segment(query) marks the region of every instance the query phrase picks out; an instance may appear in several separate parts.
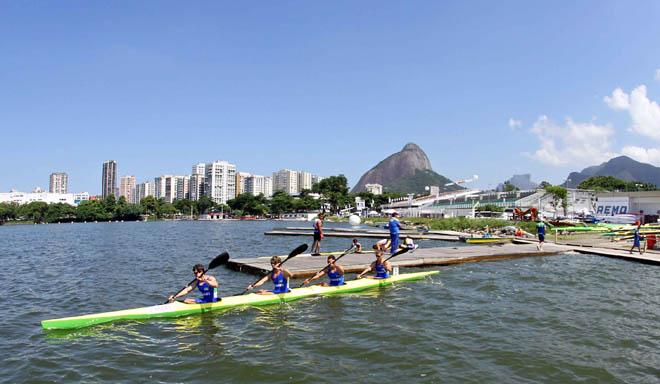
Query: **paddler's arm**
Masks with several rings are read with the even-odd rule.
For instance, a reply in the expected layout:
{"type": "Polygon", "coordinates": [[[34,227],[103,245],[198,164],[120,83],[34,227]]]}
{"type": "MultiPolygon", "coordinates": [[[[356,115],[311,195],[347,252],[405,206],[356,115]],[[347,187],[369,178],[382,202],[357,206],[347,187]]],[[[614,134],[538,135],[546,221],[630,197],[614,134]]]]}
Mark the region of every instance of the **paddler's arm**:
{"type": "Polygon", "coordinates": [[[325,275],[325,270],[321,270],[323,271],[320,271],[313,276],[307,279],[302,283],[304,284],[308,284],[308,283],[321,277],[324,275],[325,275]]]}
{"type": "Polygon", "coordinates": [[[339,265],[335,265],[335,267],[340,274],[342,276],[343,276],[345,272],[344,273],[344,269],[343,267],[339,265]]]}
{"type": "Polygon", "coordinates": [[[256,287],[260,286],[270,279],[270,274],[268,274],[260,279],[259,281],[253,284],[251,284],[245,289],[250,290],[256,287]]]}
{"type": "Polygon", "coordinates": [[[287,280],[292,278],[293,276],[289,270],[283,268],[282,271],[282,272],[284,276],[287,280]]]}
{"type": "Polygon", "coordinates": [[[176,295],[171,295],[167,300],[171,302],[178,298],[186,295],[190,292],[195,288],[197,284],[197,279],[193,284],[189,285],[176,295]]]}
{"type": "Polygon", "coordinates": [[[387,271],[391,273],[392,271],[392,267],[389,261],[385,261],[383,265],[387,271]]]}
{"type": "Polygon", "coordinates": [[[363,277],[364,273],[365,274],[372,270],[373,266],[374,263],[373,263],[363,271],[355,278],[360,279],[363,277]]]}

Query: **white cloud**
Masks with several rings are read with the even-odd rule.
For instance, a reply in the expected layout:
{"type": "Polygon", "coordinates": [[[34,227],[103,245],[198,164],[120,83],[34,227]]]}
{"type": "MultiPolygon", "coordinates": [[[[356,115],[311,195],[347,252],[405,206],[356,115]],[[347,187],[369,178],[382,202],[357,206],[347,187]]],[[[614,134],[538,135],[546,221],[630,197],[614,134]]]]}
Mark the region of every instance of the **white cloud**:
{"type": "Polygon", "coordinates": [[[621,150],[622,154],[630,157],[636,160],[644,163],[648,163],[656,166],[660,166],[660,148],[645,148],[634,146],[626,146],[621,150]]]}
{"type": "Polygon", "coordinates": [[[540,148],[528,156],[540,162],[552,165],[559,166],[571,164],[573,166],[590,165],[604,161],[613,156],[610,140],[614,133],[613,128],[608,125],[598,125],[594,123],[577,123],[568,118],[563,126],[553,122],[546,116],[540,116],[529,131],[537,136],[540,142],[540,148]]]}
{"type": "Polygon", "coordinates": [[[613,92],[611,97],[605,95],[604,99],[605,103],[611,108],[617,110],[627,110],[630,106],[630,99],[628,95],[620,88],[616,88],[613,92]]]}
{"type": "Polygon", "coordinates": [[[646,86],[640,85],[632,91],[629,95],[619,88],[614,90],[611,97],[607,96],[603,99],[612,109],[619,110],[626,110],[629,112],[632,122],[630,129],[631,131],[660,141],[660,107],[657,102],[651,100],[647,97],[646,86]]]}
{"type": "Polygon", "coordinates": [[[513,118],[510,118],[508,122],[509,127],[513,130],[517,130],[516,129],[521,127],[522,123],[520,120],[517,120],[513,118]]]}

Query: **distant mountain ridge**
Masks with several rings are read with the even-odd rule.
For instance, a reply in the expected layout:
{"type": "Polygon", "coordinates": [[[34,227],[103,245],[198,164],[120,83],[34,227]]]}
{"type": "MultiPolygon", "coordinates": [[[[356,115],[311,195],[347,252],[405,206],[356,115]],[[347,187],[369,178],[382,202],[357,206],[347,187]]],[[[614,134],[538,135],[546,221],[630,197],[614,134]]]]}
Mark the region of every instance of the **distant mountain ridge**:
{"type": "Polygon", "coordinates": [[[620,156],[611,159],[608,161],[596,166],[591,166],[584,169],[580,172],[571,172],[567,178],[563,185],[569,188],[575,188],[583,181],[593,176],[610,176],[627,181],[636,181],[650,183],[660,186],[660,167],[656,167],[652,165],[636,161],[626,156],[620,156]]]}
{"type": "Polygon", "coordinates": [[[421,148],[417,145],[413,143],[409,143],[404,146],[402,150],[389,156],[365,173],[351,191],[353,193],[361,192],[365,190],[365,185],[375,183],[383,185],[384,192],[414,193],[425,193],[425,186],[439,186],[442,191],[450,191],[464,189],[456,185],[445,187],[445,184],[453,182],[451,180],[433,171],[430,160],[421,148]]]}
{"type": "MultiPolygon", "coordinates": [[[[511,178],[505,181],[505,183],[507,182],[521,190],[528,190],[538,188],[539,184],[531,180],[531,174],[514,174],[511,178]]],[[[500,191],[504,190],[504,183],[498,185],[497,190],[500,191]]]]}

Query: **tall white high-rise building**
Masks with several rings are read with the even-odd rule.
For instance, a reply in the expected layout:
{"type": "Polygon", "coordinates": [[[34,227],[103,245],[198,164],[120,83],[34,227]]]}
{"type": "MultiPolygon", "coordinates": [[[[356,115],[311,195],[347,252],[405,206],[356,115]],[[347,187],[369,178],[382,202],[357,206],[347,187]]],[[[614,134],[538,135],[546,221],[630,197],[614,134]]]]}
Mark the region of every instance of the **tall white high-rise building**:
{"type": "Polygon", "coordinates": [[[50,193],[55,193],[66,194],[68,190],[68,177],[67,173],[61,172],[55,172],[50,175],[49,190],[50,193]]]}
{"type": "Polygon", "coordinates": [[[103,163],[102,174],[102,197],[104,198],[112,194],[116,196],[117,192],[116,190],[117,174],[117,164],[114,160],[110,160],[103,163]]]}
{"type": "Polygon", "coordinates": [[[311,190],[312,186],[312,174],[309,172],[302,171],[298,171],[297,174],[297,192],[300,193],[303,189],[311,190]]]}
{"type": "Polygon", "coordinates": [[[227,201],[236,198],[236,166],[226,161],[216,161],[211,163],[206,163],[206,175],[204,185],[204,194],[213,200],[216,204],[226,204],[227,201]]]}
{"type": "Polygon", "coordinates": [[[272,177],[264,177],[263,192],[264,196],[268,198],[272,197],[273,193],[273,181],[272,177]]]}
{"type": "Polygon", "coordinates": [[[195,201],[199,201],[200,197],[204,195],[204,187],[205,175],[201,174],[193,174],[190,176],[189,187],[189,199],[195,201]]]}
{"type": "Polygon", "coordinates": [[[205,175],[205,168],[206,164],[204,163],[197,163],[192,166],[192,175],[205,175]]]}
{"type": "Polygon", "coordinates": [[[190,176],[176,176],[176,192],[174,200],[181,200],[189,198],[189,188],[190,176]]]}
{"type": "Polygon", "coordinates": [[[133,204],[139,204],[141,200],[148,196],[155,196],[155,184],[150,182],[142,182],[144,183],[137,184],[134,195],[134,199],[133,204]]]}
{"type": "Polygon", "coordinates": [[[246,181],[245,192],[255,196],[262,194],[266,197],[272,197],[272,178],[258,175],[252,175],[248,177],[247,176],[246,181]]]}
{"type": "Polygon", "coordinates": [[[136,181],[135,176],[123,176],[120,178],[119,197],[124,196],[127,202],[132,203],[134,200],[136,181]]]}
{"type": "Polygon", "coordinates": [[[296,195],[299,193],[298,188],[298,172],[291,170],[287,169],[283,169],[273,173],[272,177],[273,183],[273,191],[283,191],[291,195],[296,195]]]}
{"type": "Polygon", "coordinates": [[[164,199],[164,201],[171,203],[177,198],[177,186],[178,176],[170,175],[163,175],[154,179],[155,187],[155,195],[156,199],[164,199]]]}

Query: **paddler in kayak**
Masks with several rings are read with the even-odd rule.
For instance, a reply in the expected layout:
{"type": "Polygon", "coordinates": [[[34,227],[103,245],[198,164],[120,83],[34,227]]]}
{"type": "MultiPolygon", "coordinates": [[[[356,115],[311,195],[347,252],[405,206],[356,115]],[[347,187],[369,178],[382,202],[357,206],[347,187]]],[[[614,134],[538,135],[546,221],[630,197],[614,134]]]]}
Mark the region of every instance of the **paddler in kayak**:
{"type": "Polygon", "coordinates": [[[251,290],[256,287],[260,286],[270,279],[274,285],[274,290],[260,290],[257,294],[278,294],[290,292],[289,285],[289,279],[293,276],[288,270],[281,267],[282,261],[279,256],[273,256],[270,262],[273,269],[271,273],[265,276],[257,282],[249,285],[246,289],[251,290]]]}
{"type": "Polygon", "coordinates": [[[204,265],[200,264],[196,264],[192,270],[196,278],[195,282],[185,288],[177,294],[169,297],[170,303],[179,297],[184,296],[190,292],[196,287],[204,295],[200,298],[186,298],[183,303],[190,304],[199,304],[219,301],[217,291],[218,287],[218,283],[215,277],[206,274],[204,265]]]}
{"type": "Polygon", "coordinates": [[[371,271],[375,272],[377,274],[374,276],[366,276],[369,278],[388,278],[392,271],[392,267],[388,261],[383,261],[383,251],[374,246],[375,253],[376,259],[372,264],[358,275],[357,278],[358,279],[362,278],[365,274],[371,271]]]}
{"type": "Polygon", "coordinates": [[[326,268],[320,271],[315,275],[305,280],[303,284],[307,284],[310,282],[323,276],[323,275],[327,275],[330,281],[321,283],[318,285],[325,286],[339,286],[345,284],[344,279],[344,269],[340,265],[336,263],[336,257],[333,255],[329,255],[327,259],[328,264],[326,268]]]}

